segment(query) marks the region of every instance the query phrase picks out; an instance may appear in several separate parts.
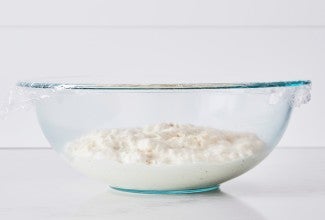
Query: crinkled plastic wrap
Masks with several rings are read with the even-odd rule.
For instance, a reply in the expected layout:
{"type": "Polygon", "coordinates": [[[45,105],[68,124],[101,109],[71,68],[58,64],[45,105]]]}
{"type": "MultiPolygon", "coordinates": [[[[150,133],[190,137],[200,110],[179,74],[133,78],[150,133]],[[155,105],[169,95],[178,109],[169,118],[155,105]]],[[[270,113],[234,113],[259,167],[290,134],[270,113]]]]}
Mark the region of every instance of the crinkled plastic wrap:
{"type": "Polygon", "coordinates": [[[54,94],[58,92],[59,92],[59,90],[55,88],[51,89],[40,89],[26,88],[19,86],[15,86],[9,91],[9,95],[7,101],[5,99],[2,103],[0,107],[0,118],[4,118],[11,112],[19,110],[24,110],[32,108],[34,104],[43,99],[50,97],[54,94]]]}
{"type": "Polygon", "coordinates": [[[283,99],[287,100],[292,107],[299,107],[304,104],[308,103],[311,99],[311,85],[302,85],[304,86],[292,87],[287,88],[285,87],[272,89],[270,95],[269,100],[269,104],[275,104],[279,102],[279,101],[283,99]]]}
{"type": "Polygon", "coordinates": [[[45,99],[62,92],[67,92],[79,95],[86,94],[90,92],[103,92],[106,90],[111,90],[111,92],[128,92],[132,89],[132,92],[148,92],[149,90],[152,92],[163,92],[174,91],[186,92],[190,90],[196,90],[200,89],[200,92],[226,93],[232,93],[236,94],[245,93],[252,93],[269,94],[269,104],[273,105],[277,103],[281,100],[287,100],[290,106],[297,107],[309,102],[311,98],[311,83],[297,86],[282,86],[278,87],[274,86],[268,87],[251,87],[252,84],[189,84],[83,84],[47,83],[20,82],[12,88],[9,94],[8,100],[2,100],[0,103],[0,118],[4,118],[12,111],[28,109],[34,106],[34,104],[41,100],[45,99]]]}

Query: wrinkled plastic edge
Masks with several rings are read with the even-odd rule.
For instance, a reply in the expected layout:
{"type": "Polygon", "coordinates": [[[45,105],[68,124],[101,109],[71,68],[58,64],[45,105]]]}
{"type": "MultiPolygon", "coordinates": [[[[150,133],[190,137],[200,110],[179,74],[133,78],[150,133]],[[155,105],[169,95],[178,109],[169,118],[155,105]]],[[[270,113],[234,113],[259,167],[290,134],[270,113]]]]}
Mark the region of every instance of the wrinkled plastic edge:
{"type": "Polygon", "coordinates": [[[311,83],[297,87],[284,88],[272,89],[269,98],[269,104],[276,104],[281,100],[287,101],[291,107],[299,107],[304,104],[308,103],[311,99],[311,88],[312,84],[311,83]]]}
{"type": "Polygon", "coordinates": [[[312,84],[310,83],[307,85],[303,85],[305,86],[298,87],[295,89],[293,97],[291,99],[291,106],[295,107],[299,107],[304,104],[306,104],[311,101],[311,92],[312,84]]]}
{"type": "Polygon", "coordinates": [[[9,92],[7,101],[4,101],[0,103],[0,119],[4,119],[7,118],[8,114],[19,110],[27,110],[33,107],[35,103],[36,103],[41,100],[48,98],[52,96],[59,91],[55,89],[41,90],[39,90],[35,91],[35,90],[22,87],[18,86],[14,86],[9,92]]]}

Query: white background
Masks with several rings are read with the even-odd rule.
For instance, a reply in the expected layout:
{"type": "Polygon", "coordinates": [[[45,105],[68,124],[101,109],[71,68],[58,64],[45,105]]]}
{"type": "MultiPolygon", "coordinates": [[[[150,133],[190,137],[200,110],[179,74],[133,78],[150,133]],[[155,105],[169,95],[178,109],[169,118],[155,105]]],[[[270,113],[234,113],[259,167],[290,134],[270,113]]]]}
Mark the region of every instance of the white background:
{"type": "MultiPolygon", "coordinates": [[[[5,1],[0,0],[0,101],[7,102],[8,92],[15,81],[32,77],[91,75],[104,74],[111,78],[117,77],[142,80],[153,77],[168,79],[205,82],[283,80],[309,79],[313,81],[312,100],[309,104],[296,109],[280,146],[294,147],[307,146],[325,146],[325,117],[324,88],[325,76],[325,2],[320,0],[244,1],[235,0],[219,1],[197,0],[150,1],[140,0],[136,1],[126,0],[117,1],[87,0],[59,0],[55,1],[33,0],[28,1],[18,0],[5,1]]],[[[5,120],[0,120],[0,147],[49,147],[39,128],[33,111],[23,111],[10,112],[5,120]]]]}

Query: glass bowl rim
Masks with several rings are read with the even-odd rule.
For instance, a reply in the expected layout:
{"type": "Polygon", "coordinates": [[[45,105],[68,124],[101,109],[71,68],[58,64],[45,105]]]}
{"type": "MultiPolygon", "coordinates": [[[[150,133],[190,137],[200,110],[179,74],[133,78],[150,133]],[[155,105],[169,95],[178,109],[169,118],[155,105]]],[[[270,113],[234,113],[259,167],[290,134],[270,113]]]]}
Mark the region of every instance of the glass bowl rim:
{"type": "Polygon", "coordinates": [[[98,90],[185,90],[214,89],[247,89],[262,88],[285,87],[298,87],[311,84],[311,80],[298,80],[296,81],[285,81],[263,82],[254,82],[232,83],[176,83],[154,84],[118,84],[96,83],[73,83],[45,82],[23,81],[19,81],[16,85],[20,87],[30,88],[45,89],[75,89],[98,90]]]}

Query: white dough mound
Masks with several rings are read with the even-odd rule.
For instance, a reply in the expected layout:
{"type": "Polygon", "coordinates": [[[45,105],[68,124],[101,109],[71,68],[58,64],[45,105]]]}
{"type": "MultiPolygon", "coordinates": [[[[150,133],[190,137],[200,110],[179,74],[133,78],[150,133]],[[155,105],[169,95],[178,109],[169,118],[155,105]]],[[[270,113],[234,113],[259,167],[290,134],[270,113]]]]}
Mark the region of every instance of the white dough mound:
{"type": "Polygon", "coordinates": [[[65,155],[72,160],[75,158],[89,158],[89,160],[100,160],[105,159],[125,164],[133,163],[150,165],[169,164],[215,163],[224,163],[236,160],[244,159],[259,153],[265,145],[255,134],[235,132],[219,130],[213,128],[197,126],[189,124],[162,123],[141,128],[108,129],[106,130],[95,131],[69,143],[65,147],[65,155]]]}

